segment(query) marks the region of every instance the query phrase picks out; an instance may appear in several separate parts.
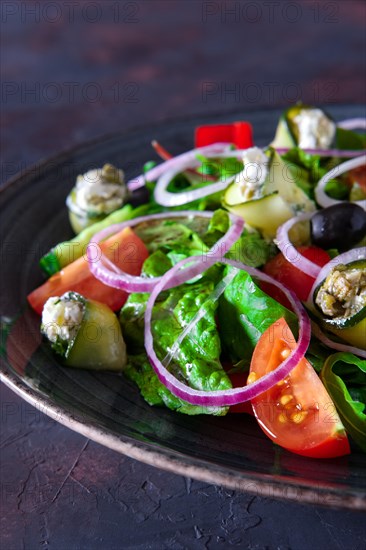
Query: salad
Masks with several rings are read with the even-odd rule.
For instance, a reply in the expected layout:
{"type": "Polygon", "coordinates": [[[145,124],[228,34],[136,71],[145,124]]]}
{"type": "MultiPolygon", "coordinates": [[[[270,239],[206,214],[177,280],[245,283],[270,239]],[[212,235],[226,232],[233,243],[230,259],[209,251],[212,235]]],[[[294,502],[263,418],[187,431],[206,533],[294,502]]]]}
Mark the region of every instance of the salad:
{"type": "Polygon", "coordinates": [[[109,164],[79,176],[66,201],[75,238],[55,245],[39,262],[48,279],[28,295],[29,304],[41,316],[40,329],[45,338],[66,367],[115,371],[133,381],[150,406],[164,406],[183,414],[226,415],[232,413],[252,413],[267,436],[285,449],[308,457],[331,458],[347,454],[353,449],[366,450],[366,194],[365,119],[354,119],[336,123],[325,111],[298,103],[283,112],[271,144],[264,148],[256,147],[250,123],[242,122],[198,127],[195,132],[195,148],[174,158],[158,141],[151,145],[164,162],[147,161],[140,176],[126,182],[124,171],[109,164]]]}

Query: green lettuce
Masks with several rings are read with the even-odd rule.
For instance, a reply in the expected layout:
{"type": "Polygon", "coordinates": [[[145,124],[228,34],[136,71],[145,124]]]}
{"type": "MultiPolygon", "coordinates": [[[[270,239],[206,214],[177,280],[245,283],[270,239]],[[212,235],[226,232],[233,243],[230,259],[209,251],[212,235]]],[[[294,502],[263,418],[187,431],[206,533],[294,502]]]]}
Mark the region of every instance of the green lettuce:
{"type": "MultiPolygon", "coordinates": [[[[161,361],[170,351],[175,358],[168,365],[176,377],[193,388],[208,391],[231,388],[231,383],[220,362],[222,340],[225,344],[227,320],[219,320],[220,335],[217,326],[218,309],[223,307],[214,290],[223,277],[223,273],[235,273],[216,263],[203,274],[181,286],[162,292],[155,303],[152,322],[155,350],[161,361]],[[176,341],[195,316],[204,307],[204,314],[177,346],[176,341]]],[[[208,223],[203,220],[192,219],[183,224],[180,220],[166,221],[155,224],[146,224],[138,227],[138,234],[145,242],[150,254],[143,264],[142,272],[145,277],[161,276],[179,260],[194,255],[204,255],[226,233],[230,225],[229,213],[223,210],[216,210],[208,223]]],[[[137,384],[143,396],[150,404],[161,405],[189,414],[226,414],[227,407],[195,407],[175,397],[159,381],[147,358],[144,346],[144,316],[149,295],[144,293],[133,293],[128,298],[120,313],[120,320],[129,357],[126,375],[137,384]]],[[[257,233],[244,231],[240,239],[228,252],[227,256],[255,266],[262,265],[268,258],[271,248],[257,233]]],[[[259,307],[259,292],[267,305],[271,303],[275,320],[284,315],[284,308],[256,288],[257,303],[255,307],[259,307]]],[[[252,329],[256,336],[250,339],[251,344],[245,357],[249,359],[249,349],[253,350],[259,334],[266,329],[260,324],[259,330],[252,329]]],[[[235,287],[240,294],[240,282],[247,274],[241,271],[235,279],[235,287]]],[[[252,323],[259,324],[259,317],[255,319],[248,313],[252,323]]],[[[242,299],[244,309],[246,298],[243,294],[242,299]]],[[[229,286],[224,293],[230,293],[229,286]]],[[[243,318],[241,310],[238,315],[243,318]]],[[[235,326],[236,318],[231,326],[235,326]]]]}
{"type": "Polygon", "coordinates": [[[364,149],[366,146],[366,134],[360,134],[351,130],[344,129],[337,126],[336,135],[336,146],[338,149],[349,150],[355,150],[364,149]]]}
{"type": "MultiPolygon", "coordinates": [[[[297,319],[295,315],[264,292],[256,285],[252,278],[246,271],[240,270],[219,299],[218,318],[222,345],[225,352],[234,363],[240,362],[240,368],[246,370],[249,366],[253,351],[260,337],[268,327],[281,317],[285,318],[294,334],[297,335],[297,319]]],[[[226,274],[234,268],[226,267],[226,274]]]]}
{"type": "MultiPolygon", "coordinates": [[[[218,273],[216,268],[207,271],[206,275],[198,282],[179,286],[160,294],[153,310],[152,322],[155,351],[162,362],[170,352],[174,358],[167,366],[174,376],[192,388],[205,391],[222,390],[231,388],[231,383],[220,362],[221,346],[215,318],[218,302],[212,298],[218,273]],[[177,346],[176,342],[184,330],[203,307],[206,311],[177,346]]],[[[169,390],[159,382],[157,376],[149,364],[144,348],[144,315],[148,298],[148,294],[131,294],[121,311],[120,320],[128,352],[128,365],[125,374],[137,384],[142,394],[150,404],[160,405],[164,404],[170,408],[188,414],[209,414],[222,415],[227,413],[227,407],[199,407],[193,406],[173,396],[169,390]]]]}
{"type": "Polygon", "coordinates": [[[160,382],[147,357],[146,353],[129,356],[128,362],[124,374],[138,386],[142,396],[149,405],[154,406],[166,407],[172,410],[188,415],[207,414],[220,415],[224,414],[224,409],[210,407],[194,406],[175,396],[167,389],[165,385],[160,382]]]}
{"type": "Polygon", "coordinates": [[[340,417],[348,433],[364,452],[366,452],[366,360],[363,360],[350,353],[340,352],[329,356],[325,363],[321,372],[321,378],[338,411],[340,417]]]}
{"type": "MultiPolygon", "coordinates": [[[[257,231],[254,230],[248,231],[245,227],[240,237],[231,247],[224,257],[241,262],[252,267],[259,267],[265,264],[271,256],[275,254],[275,245],[263,239],[257,231]]],[[[230,226],[230,220],[228,212],[219,208],[214,213],[211,219],[207,230],[201,238],[208,247],[215,247],[215,243],[227,232],[230,226]]]]}

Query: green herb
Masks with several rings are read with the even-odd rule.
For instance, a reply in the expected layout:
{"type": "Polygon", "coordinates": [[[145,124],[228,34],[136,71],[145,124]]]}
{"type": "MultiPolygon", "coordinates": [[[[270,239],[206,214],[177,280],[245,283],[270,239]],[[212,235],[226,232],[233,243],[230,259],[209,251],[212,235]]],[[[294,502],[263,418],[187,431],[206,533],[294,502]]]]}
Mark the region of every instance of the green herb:
{"type": "Polygon", "coordinates": [[[326,361],[321,372],[321,378],[337,409],[341,419],[347,431],[356,443],[366,452],[366,360],[363,360],[350,353],[342,353],[332,354],[326,361]]]}

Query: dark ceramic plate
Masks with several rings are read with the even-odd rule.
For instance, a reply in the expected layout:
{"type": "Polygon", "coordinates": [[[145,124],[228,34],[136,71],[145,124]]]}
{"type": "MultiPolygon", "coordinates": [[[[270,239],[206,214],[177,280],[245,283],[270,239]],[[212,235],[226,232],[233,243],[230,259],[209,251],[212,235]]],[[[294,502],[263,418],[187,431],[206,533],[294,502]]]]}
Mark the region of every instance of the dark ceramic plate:
{"type": "MultiPolygon", "coordinates": [[[[221,418],[189,417],[163,409],[151,408],[140,397],[137,389],[121,377],[115,375],[73,370],[62,367],[39,339],[39,319],[26,305],[26,294],[43,280],[37,261],[52,245],[71,236],[65,204],[65,198],[77,175],[108,161],[125,168],[128,178],[138,174],[144,162],[154,157],[149,143],[155,137],[176,153],[192,148],[194,126],[201,123],[246,119],[253,123],[258,144],[267,144],[273,135],[279,112],[268,110],[258,112],[236,113],[207,117],[195,117],[132,130],[123,134],[113,135],[71,150],[43,163],[20,175],[5,186],[1,194],[1,234],[2,258],[1,315],[7,337],[1,360],[1,377],[6,384],[25,399],[60,422],[94,440],[129,456],[164,469],[209,482],[269,497],[275,497],[331,506],[366,509],[366,457],[356,452],[348,457],[332,460],[314,461],[279,450],[264,436],[253,419],[245,415],[233,415],[221,418]]],[[[364,115],[363,109],[357,106],[347,107],[335,106],[327,110],[338,119],[364,115]]]]}

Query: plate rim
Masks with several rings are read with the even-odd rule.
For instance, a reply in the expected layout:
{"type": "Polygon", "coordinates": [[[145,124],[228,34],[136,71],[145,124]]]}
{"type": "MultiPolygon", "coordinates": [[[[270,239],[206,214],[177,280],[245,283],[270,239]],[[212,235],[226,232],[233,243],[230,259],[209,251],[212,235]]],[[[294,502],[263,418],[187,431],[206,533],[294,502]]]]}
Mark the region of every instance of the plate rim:
{"type": "MultiPolygon", "coordinates": [[[[72,414],[65,408],[59,405],[55,405],[51,400],[25,384],[22,379],[10,372],[0,371],[0,381],[4,382],[8,388],[41,412],[68,428],[112,450],[131,458],[166,471],[215,485],[223,486],[229,489],[245,492],[262,497],[313,505],[358,511],[366,510],[366,494],[348,490],[340,492],[339,488],[332,489],[328,486],[315,489],[311,484],[300,478],[275,478],[269,474],[252,474],[246,471],[244,475],[234,469],[230,475],[224,467],[212,462],[208,465],[207,461],[191,456],[188,463],[187,458],[183,453],[160,447],[158,451],[154,450],[154,445],[131,438],[126,435],[117,436],[105,428],[101,429],[91,421],[84,423],[77,413],[72,414]]],[[[5,363],[1,358],[0,364],[5,363]]]]}
{"type": "MultiPolygon", "coordinates": [[[[301,478],[275,478],[269,474],[259,474],[234,470],[229,473],[226,467],[192,456],[188,457],[183,453],[162,447],[157,451],[152,443],[143,442],[123,434],[117,435],[105,428],[101,429],[91,418],[87,424],[75,412],[75,415],[28,385],[17,375],[11,371],[4,359],[0,355],[0,380],[15,393],[42,412],[68,428],[96,442],[131,458],[166,471],[216,485],[221,485],[230,489],[242,491],[258,496],[308,504],[361,511],[366,509],[366,492],[336,488],[332,489],[329,484],[314,489],[314,484],[301,478]]],[[[174,117],[167,117],[161,120],[127,127],[120,131],[105,133],[95,138],[80,142],[42,159],[20,171],[0,186],[0,198],[6,198],[6,193],[19,186],[25,185],[36,173],[41,173],[48,167],[61,162],[71,154],[78,153],[99,143],[125,136],[131,133],[189,121],[210,119],[224,115],[228,117],[240,116],[237,108],[223,112],[194,113],[188,116],[174,117]]],[[[281,105],[274,108],[260,107],[256,109],[246,109],[239,113],[243,115],[251,113],[281,111],[281,105]]],[[[338,109],[345,107],[364,108],[362,104],[332,104],[338,109]]]]}

